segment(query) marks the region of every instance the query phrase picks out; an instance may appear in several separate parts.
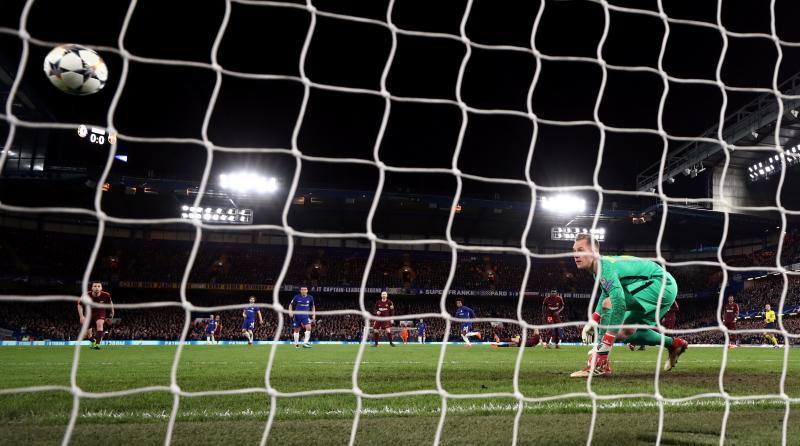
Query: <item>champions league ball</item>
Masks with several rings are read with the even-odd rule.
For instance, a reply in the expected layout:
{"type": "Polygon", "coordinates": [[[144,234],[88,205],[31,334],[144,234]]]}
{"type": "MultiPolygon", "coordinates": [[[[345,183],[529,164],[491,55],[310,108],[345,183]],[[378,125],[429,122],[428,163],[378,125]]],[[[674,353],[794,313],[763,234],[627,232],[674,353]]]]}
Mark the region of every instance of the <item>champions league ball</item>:
{"type": "Polygon", "coordinates": [[[44,71],[51,83],[64,92],[75,95],[89,95],[100,91],[105,85],[108,75],[108,69],[102,58],[93,50],[78,45],[70,44],[58,46],[49,52],[44,61],[44,71]]]}

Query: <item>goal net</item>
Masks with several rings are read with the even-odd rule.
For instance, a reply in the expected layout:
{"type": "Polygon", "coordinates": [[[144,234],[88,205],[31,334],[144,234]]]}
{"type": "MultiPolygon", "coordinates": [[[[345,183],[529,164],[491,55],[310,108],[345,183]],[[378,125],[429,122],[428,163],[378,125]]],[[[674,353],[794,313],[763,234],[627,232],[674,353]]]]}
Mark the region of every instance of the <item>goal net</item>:
{"type": "MultiPolygon", "coordinates": [[[[708,22],[671,16],[660,0],[650,10],[619,5],[625,2],[586,1],[599,11],[592,55],[554,55],[542,49],[542,41],[537,37],[544,27],[570,27],[568,22],[548,23],[548,10],[561,1],[542,1],[530,18],[530,38],[526,45],[482,42],[470,35],[470,27],[479,19],[474,12],[480,2],[465,0],[455,32],[412,29],[396,24],[397,10],[406,0],[389,0],[382,18],[330,11],[313,1],[295,2],[248,0],[226,0],[207,62],[140,56],[128,46],[132,20],[142,2],[130,0],[114,47],[78,42],[101,53],[118,55],[122,65],[110,105],[104,122],[95,122],[123,143],[200,145],[206,151],[206,160],[193,205],[200,208],[211,182],[212,162],[223,153],[283,154],[296,161],[279,223],[229,226],[230,231],[277,231],[285,235],[288,247],[270,301],[257,306],[278,315],[277,342],[290,320],[288,308],[279,301],[279,293],[290,268],[297,238],[347,238],[368,241],[369,251],[356,309],[316,311],[322,317],[346,314],[363,318],[363,336],[352,369],[352,388],[285,393],[271,385],[271,374],[277,362],[278,343],[270,345],[263,388],[197,392],[183,390],[177,378],[182,352],[192,324],[192,313],[240,310],[247,305],[197,306],[188,297],[187,288],[205,231],[219,228],[201,220],[122,218],[109,215],[102,207],[103,186],[111,173],[118,146],[114,140],[95,190],[93,209],[70,207],[28,207],[0,202],[0,209],[7,212],[84,215],[97,219],[97,235],[81,286],[87,291],[108,224],[144,225],[183,224],[194,230],[194,241],[180,284],[180,304],[186,316],[172,365],[169,386],[154,386],[109,393],[92,393],[78,386],[78,366],[84,354],[80,347],[90,322],[88,316],[76,343],[68,386],[41,386],[0,389],[0,396],[34,392],[68,391],[74,400],[61,444],[68,445],[78,422],[82,400],[109,398],[151,392],[169,392],[174,398],[164,442],[170,445],[181,404],[188,399],[248,392],[266,394],[271,401],[260,444],[269,441],[282,399],[341,394],[353,395],[356,403],[349,439],[355,445],[366,400],[434,395],[441,399],[440,414],[432,443],[442,443],[445,423],[453,400],[500,398],[513,400],[513,444],[521,443],[520,424],[527,407],[583,397],[591,402],[591,414],[586,441],[590,445],[598,429],[598,407],[603,403],[635,398],[650,400],[659,412],[655,444],[662,443],[666,406],[720,398],[724,403],[719,442],[724,443],[731,406],[738,401],[775,401],[786,409],[781,425],[781,444],[790,444],[787,435],[791,405],[800,402],[786,390],[790,342],[800,336],[786,329],[779,314],[775,332],[783,337],[786,348],[778,363],[781,373],[779,393],[738,397],[728,394],[723,383],[729,356],[724,348],[718,378],[718,390],[680,398],[665,397],[660,387],[665,349],[659,349],[651,394],[598,394],[593,379],[587,378],[585,391],[543,397],[526,395],[521,384],[526,340],[532,330],[553,328],[524,319],[522,309],[533,260],[572,258],[570,250],[554,254],[538,252],[527,244],[540,196],[565,192],[592,193],[599,197],[590,228],[597,228],[608,196],[650,197],[664,209],[652,259],[665,267],[713,266],[724,272],[718,305],[721,310],[729,274],[757,270],[781,274],[785,285],[794,273],[781,264],[783,240],[780,236],[774,267],[740,267],[728,265],[722,257],[731,211],[772,211],[780,214],[785,229],[788,216],[800,214],[781,205],[781,192],[787,169],[780,169],[774,205],[757,207],[736,206],[723,197],[688,200],[695,203],[718,201],[725,203],[723,235],[715,260],[668,261],[660,252],[670,205],[687,203],[686,198],[669,196],[664,192],[671,143],[695,140],[668,132],[662,118],[669,91],[677,85],[700,85],[716,89],[722,99],[716,136],[700,140],[722,146],[722,192],[735,146],[723,136],[729,95],[736,91],[773,95],[778,108],[776,127],[780,128],[786,101],[800,99],[779,89],[779,70],[784,48],[799,45],[781,39],[776,31],[776,2],[769,3],[770,33],[735,32],[726,28],[721,15],[726,2],[719,1],[708,22]],[[522,340],[514,363],[513,392],[454,394],[441,381],[452,327],[462,322],[445,307],[456,277],[456,260],[460,251],[514,254],[525,257],[525,268],[518,295],[517,317],[508,319],[477,315],[474,323],[502,323],[518,327],[522,340]],[[178,67],[210,73],[214,84],[203,115],[200,137],[146,137],[119,132],[118,105],[132,77],[131,63],[160,67],[178,67]],[[223,77],[262,82],[287,81],[303,91],[288,147],[227,147],[209,137],[209,126],[224,86],[223,77]],[[443,319],[445,327],[437,362],[435,387],[388,394],[369,393],[362,388],[361,371],[373,321],[443,319]],[[367,290],[368,277],[380,244],[417,246],[439,244],[452,254],[452,262],[439,301],[439,312],[378,317],[372,313],[367,290]],[[346,163],[373,167],[378,173],[378,184],[365,223],[366,231],[358,233],[301,231],[290,224],[289,211],[307,163],[327,163],[334,169],[346,163]],[[302,35],[296,74],[238,71],[221,63],[220,46],[230,30],[232,10],[245,7],[294,10],[307,17],[307,27],[294,35],[302,35]],[[444,239],[390,239],[373,229],[387,175],[395,173],[450,174],[456,185],[449,209],[444,239]],[[336,157],[307,154],[299,137],[314,90],[376,99],[382,102],[379,124],[369,157],[336,157]],[[376,89],[321,82],[308,73],[309,53],[322,19],[336,21],[339,25],[376,27],[389,35],[389,45],[376,89]],[[516,246],[467,245],[452,234],[466,181],[528,188],[531,199],[522,236],[516,246]],[[452,108],[461,121],[447,167],[408,167],[387,162],[381,149],[396,109],[407,103],[439,105],[452,108]],[[524,119],[530,128],[522,178],[478,175],[462,170],[460,160],[471,122],[486,116],[524,119]],[[391,90],[388,80],[394,73],[400,39],[408,36],[458,47],[453,99],[402,95],[391,90]],[[599,136],[595,159],[584,161],[593,165],[590,182],[582,185],[557,186],[538,184],[532,176],[542,125],[568,131],[589,125],[599,136]],[[519,110],[471,104],[463,95],[471,60],[477,52],[525,58],[533,69],[520,102],[525,106],[519,110]],[[600,74],[590,119],[553,119],[537,115],[534,99],[546,63],[571,63],[575,70],[597,70],[600,74]],[[601,186],[607,135],[645,134],[660,141],[661,158],[657,180],[652,190],[617,190],[601,186]],[[601,118],[610,73],[649,73],[660,85],[656,127],[614,126],[601,118]],[[713,79],[677,77],[663,67],[671,29],[684,26],[710,32],[722,43],[713,79]],[[622,20],[646,17],[664,28],[653,66],[614,64],[604,59],[604,47],[615,25],[612,17],[622,20]],[[754,39],[773,46],[778,55],[770,88],[729,86],[721,75],[729,43],[732,38],[754,39]]],[[[22,52],[1,116],[8,129],[0,161],[0,170],[7,163],[19,132],[24,129],[76,129],[82,122],[33,122],[16,115],[14,108],[27,68],[41,64],[30,57],[32,47],[50,48],[62,43],[45,40],[29,33],[32,10],[44,2],[28,0],[22,5],[17,26],[0,27],[0,34],[17,38],[22,52]]],[[[74,301],[78,296],[49,295],[29,296],[1,293],[0,298],[6,305],[16,302],[74,301]]],[[[784,152],[784,143],[776,133],[775,139],[749,149],[771,155],[784,152]]],[[[174,301],[142,304],[116,304],[119,310],[174,306],[174,301]]],[[[672,330],[658,324],[659,333],[686,334],[708,331],[709,327],[672,330]]],[[[716,328],[728,342],[730,333],[718,315],[716,328]]],[[[99,308],[85,293],[81,298],[91,312],[99,308]]],[[[557,326],[582,328],[586,320],[561,323],[557,326]]],[[[778,313],[784,309],[787,286],[782,287],[778,313]]],[[[598,295],[600,283],[595,283],[591,295],[598,295]]],[[[739,333],[763,333],[761,329],[749,329],[739,333]]],[[[579,162],[563,156],[564,164],[579,162]]],[[[597,299],[590,299],[590,314],[597,299]]],[[[652,328],[644,325],[623,328],[652,328]]]]}

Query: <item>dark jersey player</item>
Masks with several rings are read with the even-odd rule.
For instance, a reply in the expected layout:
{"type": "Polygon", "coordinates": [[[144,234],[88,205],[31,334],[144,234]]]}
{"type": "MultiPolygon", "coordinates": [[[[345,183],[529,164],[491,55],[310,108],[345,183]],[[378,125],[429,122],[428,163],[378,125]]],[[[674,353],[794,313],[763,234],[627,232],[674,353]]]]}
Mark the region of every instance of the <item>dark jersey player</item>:
{"type": "Polygon", "coordinates": [[[417,325],[418,342],[421,343],[425,343],[426,339],[426,331],[427,327],[423,319],[420,319],[418,324],[417,325]]]}
{"type": "MultiPolygon", "coordinates": [[[[377,347],[382,332],[383,334],[384,331],[391,346],[394,347],[392,332],[391,333],[392,320],[375,320],[373,324],[373,335],[374,347],[377,347]]],[[[381,292],[380,299],[375,303],[373,313],[375,316],[382,317],[390,317],[394,315],[394,306],[392,301],[388,297],[388,293],[384,291],[385,292],[381,292]]]]}
{"type": "MultiPolygon", "coordinates": [[[[517,335],[512,337],[495,339],[496,342],[490,344],[492,348],[513,347],[521,347],[521,336],[517,335]]],[[[525,343],[525,347],[534,347],[541,342],[541,338],[540,333],[538,329],[534,329],[532,335],[527,338],[525,343]]]]}
{"type": "Polygon", "coordinates": [[[215,343],[215,333],[218,321],[216,320],[214,315],[212,313],[206,323],[206,327],[205,331],[207,343],[211,344],[215,343]]]}
{"type": "Polygon", "coordinates": [[[87,337],[91,342],[91,348],[98,350],[103,338],[107,315],[109,319],[114,317],[114,308],[111,296],[108,292],[104,291],[100,282],[92,282],[91,289],[88,294],[93,303],[100,304],[109,305],[110,308],[92,306],[86,313],[80,300],[77,303],[77,310],[81,326],[85,323],[86,317],[90,318],[89,323],[87,337]],[[91,332],[96,329],[93,336],[91,332]]]}
{"type": "Polygon", "coordinates": [[[308,294],[308,288],[304,286],[300,288],[300,293],[294,296],[288,308],[290,318],[292,318],[293,336],[294,344],[296,348],[300,348],[299,337],[301,328],[305,329],[303,348],[311,348],[310,341],[312,325],[316,319],[315,306],[313,297],[308,294]],[[300,312],[299,314],[294,312],[300,312]]]}
{"type": "MultiPolygon", "coordinates": [[[[549,295],[544,298],[542,306],[542,313],[544,316],[545,322],[550,325],[562,323],[561,314],[564,309],[564,301],[563,299],[556,290],[552,290],[549,295]]],[[[546,342],[542,342],[545,349],[549,349],[552,341],[554,342],[555,348],[559,348],[560,336],[560,329],[555,327],[544,334],[546,342]]]]}
{"type": "Polygon", "coordinates": [[[219,344],[219,343],[221,339],[222,329],[222,325],[219,314],[217,314],[215,318],[216,325],[215,323],[214,338],[216,343],[219,344]]]}
{"type": "Polygon", "coordinates": [[[677,314],[680,310],[677,300],[676,300],[661,320],[661,324],[667,329],[673,330],[676,328],[677,318],[677,314]]]}
{"type": "Polygon", "coordinates": [[[260,310],[255,305],[256,300],[255,296],[251,296],[249,299],[250,306],[245,308],[242,313],[243,321],[242,326],[241,324],[242,335],[246,337],[248,341],[248,345],[253,345],[254,338],[255,320],[257,315],[260,325],[264,324],[263,318],[260,310]]]}
{"type": "Polygon", "coordinates": [[[457,299],[456,304],[457,308],[454,317],[461,320],[461,336],[465,343],[466,347],[472,347],[469,338],[474,336],[481,340],[482,336],[481,332],[473,330],[473,324],[472,320],[477,316],[474,310],[464,305],[462,299],[457,299]]]}
{"type": "MultiPolygon", "coordinates": [[[[731,295],[723,309],[723,325],[729,330],[736,330],[739,311],[739,306],[734,300],[734,296],[731,295]]],[[[738,346],[739,342],[739,335],[734,333],[729,335],[729,348],[734,348],[738,346]]]]}

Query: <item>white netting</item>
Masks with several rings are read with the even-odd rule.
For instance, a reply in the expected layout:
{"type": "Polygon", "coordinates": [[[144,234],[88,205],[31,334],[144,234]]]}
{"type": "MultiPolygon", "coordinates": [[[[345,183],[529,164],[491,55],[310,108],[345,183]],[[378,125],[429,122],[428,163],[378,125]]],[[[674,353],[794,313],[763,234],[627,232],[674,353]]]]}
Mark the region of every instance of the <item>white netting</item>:
{"type": "MultiPolygon", "coordinates": [[[[778,73],[782,56],[782,46],[800,47],[800,43],[782,41],[776,34],[774,0],[770,3],[771,33],[737,33],[727,30],[722,23],[722,1],[717,2],[717,24],[668,17],[658,0],[658,12],[617,6],[602,0],[593,1],[603,8],[605,21],[595,58],[555,56],[542,53],[536,46],[536,37],[547,2],[542,2],[535,17],[529,47],[472,43],[466,31],[473,1],[467,0],[458,35],[402,29],[392,23],[394,0],[389,1],[385,21],[317,10],[311,0],[304,5],[274,1],[226,0],[224,14],[211,51],[211,63],[141,57],[129,52],[123,42],[138,1],[131,0],[115,47],[86,46],[120,55],[123,64],[119,83],[107,114],[107,130],[116,132],[114,116],[127,79],[130,62],[188,67],[215,72],[216,79],[202,125],[202,138],[156,138],[117,134],[120,140],[147,143],[199,144],[206,148],[207,159],[194,205],[200,206],[209,178],[215,152],[283,153],[295,157],[297,164],[282,214],[282,225],[227,226],[226,230],[277,230],[285,234],[288,242],[286,257],[275,287],[272,304],[259,304],[278,314],[277,341],[282,331],[285,308],[278,302],[279,292],[292,258],[295,237],[360,238],[370,241],[370,253],[362,279],[358,310],[321,311],[317,314],[354,314],[365,318],[364,342],[371,321],[385,319],[373,316],[366,308],[364,290],[378,243],[418,245],[445,244],[453,254],[450,270],[440,301],[440,313],[403,315],[408,318],[444,318],[446,342],[454,319],[445,309],[445,299],[454,280],[458,250],[518,253],[526,257],[526,266],[520,290],[516,319],[476,318],[475,322],[502,321],[518,325],[523,334],[514,369],[513,392],[474,394],[451,394],[442,386],[442,368],[448,343],[442,342],[436,373],[436,388],[386,394],[367,394],[359,386],[359,372],[366,343],[361,342],[353,370],[351,388],[282,393],[269,384],[277,347],[272,344],[263,387],[223,391],[189,392],[181,389],[176,378],[182,350],[190,325],[191,312],[241,309],[242,305],[197,307],[186,298],[187,285],[204,230],[220,229],[194,220],[195,239],[180,286],[180,305],[187,315],[170,374],[170,387],[156,386],[103,393],[86,392],[77,385],[77,373],[81,350],[79,346],[91,318],[87,317],[74,352],[69,387],[41,386],[0,390],[0,394],[65,390],[74,395],[72,410],[62,444],[68,444],[75,427],[82,398],[107,398],[147,392],[172,392],[174,400],[164,444],[170,443],[182,397],[262,392],[270,395],[270,412],[261,441],[265,445],[275,418],[278,399],[327,394],[353,394],[357,402],[349,443],[354,445],[364,397],[371,399],[421,395],[439,395],[442,409],[433,444],[440,443],[449,399],[508,397],[518,401],[513,431],[513,444],[518,442],[519,423],[526,404],[585,397],[592,400],[592,413],[587,444],[591,444],[597,418],[597,401],[631,398],[652,398],[659,408],[657,444],[662,440],[665,404],[720,397],[726,402],[719,442],[723,443],[732,400],[778,400],[786,403],[782,429],[782,444],[787,444],[787,429],[790,404],[800,402],[785,392],[789,349],[784,350],[779,394],[738,397],[729,395],[722,385],[727,363],[727,350],[723,349],[718,392],[671,399],[661,395],[659,380],[663,348],[659,352],[654,381],[655,393],[599,395],[593,391],[591,377],[587,381],[586,391],[539,398],[525,396],[520,390],[520,371],[528,329],[545,327],[526,322],[521,313],[532,258],[558,258],[572,255],[534,253],[525,245],[535,211],[531,205],[519,247],[468,246],[455,242],[451,233],[464,178],[481,182],[520,185],[529,188],[533,204],[539,191],[595,191],[599,197],[592,228],[597,226],[605,194],[658,197],[665,211],[658,234],[655,261],[665,266],[713,265],[723,269],[723,291],[730,271],[768,270],[782,274],[784,282],[778,313],[783,312],[789,271],[781,263],[783,235],[776,254],[776,267],[736,267],[725,264],[722,253],[730,217],[726,209],[723,239],[717,253],[718,261],[669,262],[660,254],[669,202],[687,203],[687,199],[667,197],[662,188],[669,141],[699,140],[670,135],[663,129],[663,111],[671,82],[717,87],[722,97],[717,139],[701,139],[724,146],[725,162],[721,182],[724,186],[730,155],[722,134],[728,91],[768,93],[779,99],[778,128],[783,114],[783,100],[800,98],[778,90],[778,73]],[[289,148],[239,148],[218,146],[208,138],[208,127],[221,87],[222,75],[255,80],[288,80],[303,84],[303,98],[289,148]],[[295,230],[288,222],[288,214],[304,161],[365,164],[379,169],[378,187],[367,218],[366,233],[312,233],[295,230]],[[299,76],[236,72],[223,67],[217,63],[218,51],[230,18],[232,3],[274,8],[293,8],[308,12],[310,20],[299,61],[299,76]],[[380,91],[322,84],[306,77],[305,64],[318,16],[343,21],[358,22],[388,29],[391,35],[391,48],[380,78],[380,91]],[[298,142],[311,88],[351,94],[379,96],[384,99],[384,111],[371,160],[312,156],[303,153],[298,142]],[[373,219],[377,209],[387,172],[452,174],[457,185],[449,215],[445,240],[385,240],[373,232],[373,219]],[[392,101],[451,105],[461,109],[462,122],[450,168],[421,168],[389,166],[380,160],[379,149],[390,118],[392,101]],[[398,34],[456,41],[462,43],[465,50],[458,73],[454,100],[394,96],[386,87],[396,51],[398,34]],[[472,175],[459,171],[458,162],[470,114],[518,116],[529,120],[533,129],[527,157],[525,180],[472,175]],[[473,48],[530,54],[537,66],[527,94],[527,111],[474,108],[463,101],[461,93],[464,76],[473,48]],[[592,186],[548,187],[535,184],[530,173],[539,124],[562,126],[595,126],[601,135],[592,186]],[[540,119],[533,111],[532,102],[543,60],[589,63],[601,68],[602,78],[594,106],[593,120],[567,121],[540,119]],[[603,189],[598,180],[607,132],[652,134],[663,140],[658,192],[603,189]],[[609,70],[648,72],[659,76],[663,83],[657,129],[611,127],[602,122],[599,113],[609,70]],[[602,55],[610,24],[610,12],[654,17],[662,21],[665,30],[656,68],[641,66],[617,66],[605,62],[602,55]],[[671,77],[662,67],[671,23],[716,30],[723,41],[715,80],[671,77]],[[721,72],[728,46],[728,37],[766,39],[774,43],[778,55],[771,88],[745,88],[728,86],[722,81],[721,72]]],[[[176,218],[147,219],[119,218],[107,215],[101,207],[102,186],[110,172],[118,145],[112,145],[95,193],[93,210],[57,207],[30,208],[0,203],[1,210],[15,212],[84,214],[98,219],[96,240],[83,278],[83,290],[88,289],[89,278],[99,251],[107,223],[148,225],[189,223],[176,218]]],[[[12,104],[21,83],[31,44],[48,48],[59,44],[34,38],[27,30],[27,20],[35,0],[26,1],[17,29],[0,27],[0,33],[18,36],[22,44],[21,61],[1,118],[9,124],[8,136],[0,160],[1,171],[18,127],[74,129],[79,123],[44,123],[24,121],[13,115],[12,104]]],[[[739,207],[720,199],[730,209],[780,212],[784,230],[787,214],[800,215],[783,207],[780,198],[786,169],[781,169],[774,207],[739,207]]],[[[1,301],[73,301],[76,297],[53,295],[38,296],[0,295],[1,301]]],[[[156,302],[143,304],[116,304],[117,308],[175,306],[176,302],[156,302]]],[[[771,147],[747,147],[751,150],[781,152],[778,131],[771,147]]],[[[779,332],[788,348],[790,338],[800,338],[786,330],[779,316],[779,332]]],[[[709,329],[669,330],[658,324],[661,333],[688,333],[705,331],[709,329]]],[[[718,327],[728,340],[729,332],[718,318],[718,327]]],[[[96,306],[85,294],[82,299],[90,310],[96,306]]],[[[737,330],[742,333],[760,333],[765,330],[737,330]]],[[[709,202],[713,199],[691,199],[695,202],[709,202]]],[[[582,322],[559,324],[579,326],[582,322]]],[[[643,325],[625,328],[651,328],[643,325]]],[[[599,286],[595,281],[593,296],[599,286]]]]}

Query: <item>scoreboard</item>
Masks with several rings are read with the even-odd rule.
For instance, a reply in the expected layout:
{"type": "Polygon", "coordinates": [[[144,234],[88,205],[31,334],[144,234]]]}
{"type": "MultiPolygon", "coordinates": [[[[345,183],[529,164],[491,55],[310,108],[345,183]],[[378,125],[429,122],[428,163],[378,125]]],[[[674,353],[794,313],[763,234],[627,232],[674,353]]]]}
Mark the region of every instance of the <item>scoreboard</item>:
{"type": "Polygon", "coordinates": [[[551,240],[558,241],[574,241],[578,234],[591,234],[594,238],[600,242],[605,241],[606,232],[604,228],[591,229],[587,228],[563,226],[555,226],[551,228],[551,240]]]}
{"type": "Polygon", "coordinates": [[[108,144],[111,145],[116,143],[117,137],[116,133],[108,132],[102,128],[92,126],[80,125],[77,131],[79,137],[88,140],[91,144],[104,145],[108,144]]]}

